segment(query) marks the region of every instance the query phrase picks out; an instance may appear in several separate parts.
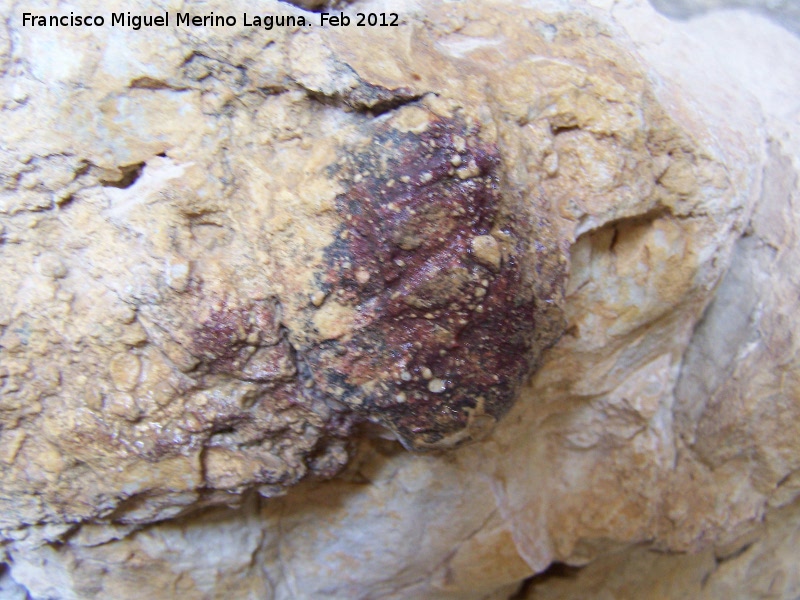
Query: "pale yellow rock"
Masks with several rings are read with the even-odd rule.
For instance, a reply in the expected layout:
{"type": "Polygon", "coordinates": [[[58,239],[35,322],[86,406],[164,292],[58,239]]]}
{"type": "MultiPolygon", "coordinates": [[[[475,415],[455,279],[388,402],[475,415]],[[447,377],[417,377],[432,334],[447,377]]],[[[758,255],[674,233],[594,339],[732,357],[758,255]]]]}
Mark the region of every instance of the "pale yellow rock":
{"type": "Polygon", "coordinates": [[[319,310],[314,313],[313,324],[322,340],[328,340],[335,339],[340,337],[352,329],[356,315],[352,309],[333,300],[330,300],[322,305],[319,310]]]}
{"type": "Polygon", "coordinates": [[[109,367],[109,374],[114,385],[119,391],[130,392],[136,387],[141,370],[141,364],[139,359],[136,355],[128,353],[121,353],[112,357],[109,367]]]}
{"type": "Polygon", "coordinates": [[[485,235],[472,238],[471,243],[471,248],[478,261],[496,270],[499,269],[501,260],[501,251],[500,246],[496,239],[490,235],[485,235]]]}

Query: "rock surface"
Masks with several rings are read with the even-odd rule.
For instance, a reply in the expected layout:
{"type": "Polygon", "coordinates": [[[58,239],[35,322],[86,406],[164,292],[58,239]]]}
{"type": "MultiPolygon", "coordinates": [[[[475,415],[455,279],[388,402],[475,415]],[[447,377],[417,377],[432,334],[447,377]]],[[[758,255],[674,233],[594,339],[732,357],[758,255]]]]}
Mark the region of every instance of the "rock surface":
{"type": "Polygon", "coordinates": [[[794,32],[800,35],[800,6],[792,0],[650,0],[654,7],[666,15],[678,18],[690,18],[697,15],[701,15],[713,10],[726,9],[750,9],[766,16],[794,32]]]}
{"type": "MultiPolygon", "coordinates": [[[[2,31],[3,187],[0,197],[0,474],[1,596],[44,598],[510,598],[531,575],[520,594],[532,598],[586,597],[586,589],[628,598],[634,586],[663,587],[665,597],[795,597],[800,585],[788,565],[796,563],[800,406],[797,353],[799,112],[792,56],[800,61],[800,41],[769,23],[733,13],[676,24],[656,14],[647,3],[592,1],[529,6],[501,1],[406,4],[397,29],[328,28],[31,29],[9,20],[2,31]],[[483,438],[448,453],[410,453],[400,446],[445,448],[483,438]]],[[[268,3],[263,11],[312,18],[298,8],[268,3]]],[[[237,15],[249,7],[227,4],[218,11],[237,15]]],[[[350,12],[381,9],[381,4],[357,4],[350,12]]]]}
{"type": "MultiPolygon", "coordinates": [[[[103,63],[121,41],[88,37],[69,41],[101,44],[103,56],[75,54],[98,69],[71,103],[63,104],[60,90],[86,81],[84,68],[48,74],[34,102],[29,100],[12,110],[4,210],[2,346],[4,360],[1,527],[9,531],[40,523],[55,527],[99,521],[145,524],[206,505],[235,503],[248,488],[272,497],[307,476],[330,478],[345,464],[350,431],[364,422],[383,424],[409,448],[445,448],[482,436],[508,411],[525,378],[563,331],[564,242],[551,204],[526,185],[526,169],[513,154],[537,142],[513,135],[515,128],[481,85],[456,95],[458,82],[482,75],[480,62],[462,77],[446,54],[394,82],[368,78],[338,56],[360,41],[356,35],[319,30],[277,30],[269,50],[248,30],[201,29],[209,38],[167,54],[139,57],[149,67],[103,63]],[[34,137],[25,125],[66,122],[74,104],[95,116],[78,132],[91,141],[83,147],[61,132],[50,140],[34,137]]],[[[53,30],[23,30],[18,56],[45,61],[34,47],[38,36],[59,43],[53,30]]],[[[36,85],[22,66],[12,79],[36,85]]]]}

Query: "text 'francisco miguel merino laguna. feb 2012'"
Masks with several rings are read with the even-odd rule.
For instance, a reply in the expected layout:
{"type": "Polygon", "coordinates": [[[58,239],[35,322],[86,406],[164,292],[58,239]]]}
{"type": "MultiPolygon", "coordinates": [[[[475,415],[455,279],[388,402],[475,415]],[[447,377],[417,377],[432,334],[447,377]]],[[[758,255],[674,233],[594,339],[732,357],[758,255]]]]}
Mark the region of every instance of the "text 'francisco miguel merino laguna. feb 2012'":
{"type": "MultiPolygon", "coordinates": [[[[98,15],[77,15],[73,12],[57,15],[42,15],[26,12],[22,14],[22,26],[27,27],[102,27],[109,23],[112,27],[125,27],[136,30],[153,27],[235,27],[241,25],[245,27],[257,27],[269,30],[278,27],[304,27],[314,25],[310,18],[303,15],[251,15],[243,12],[240,19],[233,15],[221,15],[212,13],[205,15],[195,15],[177,12],[172,15],[166,10],[163,14],[153,15],[132,14],[128,12],[112,13],[108,16],[98,15]]],[[[399,15],[395,13],[358,13],[352,17],[342,14],[319,13],[319,26],[346,26],[352,24],[360,27],[367,26],[394,27],[399,26],[399,15]]]]}

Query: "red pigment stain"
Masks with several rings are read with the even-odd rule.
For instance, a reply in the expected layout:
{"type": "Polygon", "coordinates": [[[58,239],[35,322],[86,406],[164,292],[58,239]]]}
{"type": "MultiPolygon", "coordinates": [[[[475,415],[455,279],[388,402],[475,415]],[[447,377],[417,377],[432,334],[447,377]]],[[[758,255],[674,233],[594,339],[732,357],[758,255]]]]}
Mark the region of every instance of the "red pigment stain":
{"type": "MultiPolygon", "coordinates": [[[[254,348],[277,345],[280,337],[275,308],[270,302],[252,302],[245,306],[229,303],[225,300],[218,300],[198,317],[199,324],[191,333],[192,343],[190,350],[192,354],[201,359],[210,373],[234,373],[241,370],[251,357],[254,348]]],[[[283,356],[275,356],[276,364],[283,356]]]]}
{"type": "Polygon", "coordinates": [[[328,268],[318,279],[329,300],[355,307],[358,316],[355,331],[339,339],[324,342],[302,352],[314,376],[315,392],[334,398],[365,418],[390,427],[408,448],[447,447],[475,437],[479,425],[494,421],[507,412],[541,351],[534,343],[537,316],[534,292],[521,271],[527,250],[525,224],[501,214],[500,157],[496,147],[480,140],[477,129],[455,119],[434,118],[422,133],[401,132],[385,123],[376,126],[371,145],[343,160],[338,175],[347,191],[337,198],[337,210],[344,223],[336,242],[327,249],[328,268]],[[474,254],[477,237],[503,253],[498,263],[474,254]]]}

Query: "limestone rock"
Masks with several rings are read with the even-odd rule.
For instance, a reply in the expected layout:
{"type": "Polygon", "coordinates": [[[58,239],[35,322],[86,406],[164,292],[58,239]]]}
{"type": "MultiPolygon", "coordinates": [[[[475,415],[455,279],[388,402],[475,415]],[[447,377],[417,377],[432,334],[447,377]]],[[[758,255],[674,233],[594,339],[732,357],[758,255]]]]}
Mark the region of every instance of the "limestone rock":
{"type": "MultiPolygon", "coordinates": [[[[766,556],[772,565],[746,588],[791,597],[798,590],[789,565],[797,529],[800,406],[797,385],[797,206],[800,145],[795,89],[764,76],[794,65],[736,49],[742,36],[800,58],[799,40],[761,20],[755,28],[740,15],[712,16],[682,26],[659,15],[645,2],[556,1],[540,6],[488,0],[468,3],[409,3],[398,8],[400,28],[224,28],[51,30],[4,23],[2,102],[5,120],[0,198],[0,537],[0,594],[49,598],[189,598],[508,598],[520,588],[529,597],[579,597],[594,586],[621,590],[651,564],[656,585],[692,595],[709,579],[708,597],[720,597],[766,556]],[[449,452],[415,453],[403,449],[450,448],[475,441],[449,452]],[[696,562],[671,555],[691,551],[696,562]]],[[[273,14],[318,19],[298,8],[269,2],[273,14]]],[[[357,3],[348,13],[385,10],[380,3],[357,3]]],[[[239,14],[249,7],[227,3],[219,12],[239,14]]]]}
{"type": "Polygon", "coordinates": [[[698,553],[686,554],[667,554],[636,546],[604,556],[583,569],[555,565],[546,572],[530,581],[521,597],[527,600],[562,600],[592,597],[603,598],[636,598],[646,589],[648,596],[667,599],[694,598],[701,600],[727,598],[741,599],[758,598],[796,598],[800,585],[797,569],[797,550],[799,525],[798,506],[794,505],[772,512],[760,526],[728,547],[710,548],[698,553]]]}
{"type": "MultiPolygon", "coordinates": [[[[179,42],[184,30],[173,30],[176,53],[129,50],[130,64],[101,62],[127,40],[102,30],[71,40],[75,69],[48,73],[39,81],[23,69],[9,77],[37,87],[37,100],[14,109],[8,142],[9,182],[2,200],[6,234],[3,257],[2,349],[4,362],[1,525],[7,532],[40,523],[55,526],[98,521],[146,524],[207,505],[236,503],[248,488],[273,496],[307,476],[330,478],[346,463],[350,430],[366,421],[385,426],[409,448],[446,448],[483,436],[508,411],[523,382],[563,331],[564,242],[553,210],[526,181],[515,162],[517,124],[506,119],[481,86],[459,94],[455,60],[443,54],[413,74],[400,72],[401,85],[359,75],[358,54],[344,62],[359,36],[320,29],[275,29],[275,56],[241,28],[232,32],[208,27],[206,41],[179,42]],[[63,106],[95,107],[98,116],[78,131],[92,142],[73,141],[69,133],[42,140],[24,131],[34,123],[68,123],[63,106]],[[495,240],[492,264],[470,243],[477,238],[495,240]],[[78,95],[64,105],[61,89],[80,84],[78,95]],[[105,49],[102,57],[88,51],[93,43],[105,49]]],[[[39,35],[58,45],[57,30],[22,30],[18,53],[45,61],[34,45],[39,35]]],[[[289,18],[301,12],[275,6],[289,18]]]]}

